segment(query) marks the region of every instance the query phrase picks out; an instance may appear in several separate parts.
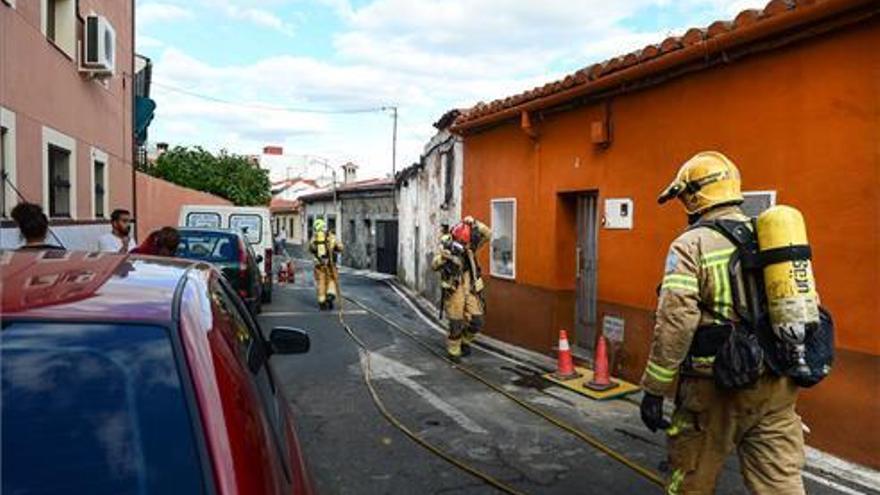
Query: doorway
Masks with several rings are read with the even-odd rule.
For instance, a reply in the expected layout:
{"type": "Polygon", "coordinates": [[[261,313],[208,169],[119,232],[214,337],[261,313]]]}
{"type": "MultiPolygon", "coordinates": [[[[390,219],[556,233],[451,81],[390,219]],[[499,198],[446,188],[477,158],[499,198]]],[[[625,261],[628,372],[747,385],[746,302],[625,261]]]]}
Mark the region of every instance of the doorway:
{"type": "Polygon", "coordinates": [[[598,194],[595,190],[578,195],[576,209],[577,240],[576,245],[576,301],[575,328],[578,346],[586,350],[592,357],[597,335],[597,249],[598,217],[597,212],[598,194]]]}
{"type": "Polygon", "coordinates": [[[376,221],[376,270],[382,273],[393,274],[397,274],[398,234],[398,225],[396,221],[376,221]]]}

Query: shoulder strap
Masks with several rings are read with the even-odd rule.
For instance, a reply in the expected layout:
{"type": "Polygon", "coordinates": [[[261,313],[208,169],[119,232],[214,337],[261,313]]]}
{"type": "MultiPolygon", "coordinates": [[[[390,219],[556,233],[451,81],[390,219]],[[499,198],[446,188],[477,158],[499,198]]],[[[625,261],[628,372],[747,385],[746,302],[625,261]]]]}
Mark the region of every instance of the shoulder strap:
{"type": "Polygon", "coordinates": [[[729,240],[737,250],[737,254],[743,269],[750,270],[758,268],[759,264],[758,248],[754,225],[749,221],[745,221],[726,219],[718,219],[714,220],[701,221],[692,225],[688,230],[693,230],[699,228],[708,228],[719,233],[729,240]]]}

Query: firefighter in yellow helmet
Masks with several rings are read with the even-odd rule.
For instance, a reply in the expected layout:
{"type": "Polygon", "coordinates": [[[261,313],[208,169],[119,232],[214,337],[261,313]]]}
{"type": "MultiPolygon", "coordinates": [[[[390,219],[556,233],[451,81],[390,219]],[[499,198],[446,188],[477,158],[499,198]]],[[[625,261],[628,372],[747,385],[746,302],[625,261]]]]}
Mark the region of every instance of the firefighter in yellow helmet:
{"type": "Polygon", "coordinates": [[[338,271],[336,261],[337,254],[343,252],[343,246],[336,238],[333,232],[328,232],[325,221],[319,218],[315,220],[313,225],[314,235],[310,241],[309,248],[315,259],[314,276],[320,310],[332,310],[338,293],[338,271]]]}
{"type": "Polygon", "coordinates": [[[795,410],[797,388],[789,377],[757,371],[753,385],[747,388],[721,389],[713,378],[713,365],[719,350],[740,318],[733,296],[742,278],[731,274],[729,264],[736,249],[732,241],[706,224],[726,220],[749,222],[739,207],[743,200],[739,171],[729,158],[716,151],[700,152],[682,165],[675,179],[659,196],[660,204],[676,198],[683,202],[691,226],[672,243],[665,262],[665,272],[661,283],[652,344],[642,383],[645,392],[641,406],[642,420],[651,431],[666,429],[671,473],[667,485],[667,493],[714,494],[716,479],[727,455],[736,449],[745,483],[752,494],[803,494],[804,490],[800,472],[804,461],[803,431],[800,419],[795,410]],[[675,396],[675,409],[670,423],[662,417],[664,396],[675,396]]]}
{"type": "Polygon", "coordinates": [[[440,272],[442,297],[441,304],[441,315],[445,312],[449,325],[447,341],[447,354],[451,360],[458,362],[462,356],[470,355],[470,345],[484,325],[484,313],[483,282],[475,253],[490,240],[491,231],[486,225],[468,216],[441,237],[440,247],[432,262],[433,271],[440,272]]]}

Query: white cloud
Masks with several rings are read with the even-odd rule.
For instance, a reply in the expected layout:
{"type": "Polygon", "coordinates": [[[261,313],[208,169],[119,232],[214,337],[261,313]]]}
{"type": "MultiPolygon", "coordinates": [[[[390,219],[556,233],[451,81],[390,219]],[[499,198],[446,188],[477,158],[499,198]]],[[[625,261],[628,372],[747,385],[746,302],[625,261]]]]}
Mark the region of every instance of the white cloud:
{"type": "Polygon", "coordinates": [[[167,3],[152,2],[150,3],[137,3],[136,20],[139,26],[145,26],[152,23],[185,20],[195,17],[190,10],[175,4],[167,3]]]}
{"type": "MultiPolygon", "coordinates": [[[[333,38],[334,56],[322,59],[299,55],[272,56],[234,65],[211,65],[192,57],[183,50],[167,47],[155,63],[156,97],[160,105],[151,135],[156,139],[254,153],[266,144],[281,144],[294,152],[322,155],[336,161],[353,160],[361,164],[364,177],[390,171],[391,123],[386,114],[336,116],[278,112],[257,108],[265,105],[320,108],[370,108],[393,104],[400,105],[399,168],[418,159],[422,146],[434,131],[431,125],[446,109],[510,95],[550,81],[588,64],[660,41],[670,32],[682,33],[697,22],[690,12],[710,10],[717,13],[711,20],[730,17],[742,8],[763,6],[765,0],[598,0],[525,2],[520,0],[377,0],[356,9],[346,0],[317,0],[333,9],[346,26],[333,38]],[[232,107],[162,90],[159,82],[217,97],[251,103],[254,108],[232,107]],[[675,12],[671,26],[644,18],[646,8],[675,12]],[[634,18],[650,28],[632,28],[634,18]]],[[[281,4],[241,0],[232,3],[204,0],[225,15],[291,35],[291,25],[265,7],[279,10],[281,4]]]]}

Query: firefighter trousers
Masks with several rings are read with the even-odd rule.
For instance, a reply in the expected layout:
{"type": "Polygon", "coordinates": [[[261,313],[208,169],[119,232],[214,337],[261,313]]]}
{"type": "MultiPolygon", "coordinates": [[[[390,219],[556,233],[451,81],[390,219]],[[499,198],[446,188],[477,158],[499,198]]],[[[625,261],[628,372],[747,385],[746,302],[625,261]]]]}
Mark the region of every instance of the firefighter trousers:
{"type": "Polygon", "coordinates": [[[804,462],[804,445],[801,421],[795,410],[797,387],[788,377],[763,375],[753,387],[742,390],[720,390],[711,378],[682,377],[671,426],[667,431],[671,474],[667,486],[667,494],[713,494],[717,477],[729,453],[736,449],[740,462],[740,469],[748,490],[753,494],[804,495],[801,472],[804,462]]]}
{"type": "Polygon", "coordinates": [[[465,275],[457,288],[447,294],[444,303],[444,311],[449,321],[449,332],[447,340],[447,349],[449,356],[460,357],[462,343],[470,344],[482,328],[483,324],[483,303],[479,296],[471,291],[470,277],[465,275]]]}
{"type": "Polygon", "coordinates": [[[336,299],[338,292],[338,272],[336,267],[332,265],[315,264],[314,276],[319,304],[324,304],[329,298],[336,299]]]}

